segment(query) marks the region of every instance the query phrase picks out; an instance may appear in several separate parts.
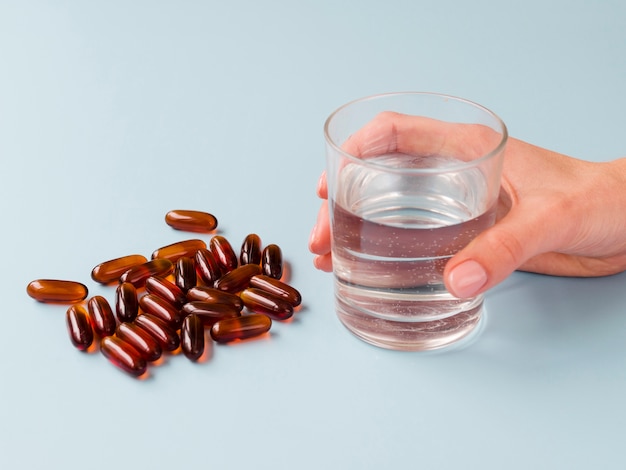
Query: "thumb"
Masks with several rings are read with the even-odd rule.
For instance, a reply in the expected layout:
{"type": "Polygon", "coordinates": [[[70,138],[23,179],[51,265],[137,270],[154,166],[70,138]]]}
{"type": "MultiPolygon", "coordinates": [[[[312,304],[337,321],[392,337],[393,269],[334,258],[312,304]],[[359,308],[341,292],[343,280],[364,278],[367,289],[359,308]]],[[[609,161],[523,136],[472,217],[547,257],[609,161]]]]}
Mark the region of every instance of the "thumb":
{"type": "Polygon", "coordinates": [[[468,298],[481,293],[501,282],[530,258],[538,254],[549,250],[554,241],[551,235],[559,232],[555,227],[548,227],[554,222],[555,217],[544,217],[536,209],[528,211],[518,205],[493,226],[479,235],[463,249],[450,259],[444,270],[444,281],[447,288],[455,297],[468,298]]]}

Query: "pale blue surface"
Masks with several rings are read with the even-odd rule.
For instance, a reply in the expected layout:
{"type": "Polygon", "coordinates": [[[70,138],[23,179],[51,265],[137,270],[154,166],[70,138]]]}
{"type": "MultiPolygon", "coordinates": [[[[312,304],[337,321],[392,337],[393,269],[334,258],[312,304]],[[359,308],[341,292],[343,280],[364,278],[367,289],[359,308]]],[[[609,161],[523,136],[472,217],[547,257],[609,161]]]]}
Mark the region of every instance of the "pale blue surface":
{"type": "Polygon", "coordinates": [[[319,203],[313,190],[324,164],[322,124],[329,113],[348,100],[383,91],[433,91],[462,96],[490,107],[504,119],[512,135],[587,160],[609,160],[625,155],[626,9],[624,2],[540,1],[314,1],[48,2],[0,0],[0,210],[3,222],[2,320],[4,328],[0,351],[0,469],[218,468],[299,469],[339,468],[464,468],[507,469],[550,468],[624,468],[626,423],[626,274],[602,279],[560,279],[517,273],[487,295],[488,322],[480,338],[466,349],[436,355],[393,352],[373,348],[351,337],[334,317],[331,276],[315,271],[306,245],[319,203]],[[65,332],[64,307],[38,304],[25,295],[26,283],[40,277],[77,279],[111,299],[111,288],[97,286],[88,278],[92,267],[102,261],[136,251],[149,255],[155,248],[190,236],[173,231],[163,223],[163,215],[172,208],[205,209],[219,217],[222,233],[237,245],[249,231],[280,245],[292,269],[292,282],[304,295],[304,307],[291,324],[276,324],[270,339],[231,346],[214,346],[209,362],[193,364],[180,355],[153,369],[150,379],[137,382],[112,367],[100,354],[81,354],[72,347],[65,332]]]}

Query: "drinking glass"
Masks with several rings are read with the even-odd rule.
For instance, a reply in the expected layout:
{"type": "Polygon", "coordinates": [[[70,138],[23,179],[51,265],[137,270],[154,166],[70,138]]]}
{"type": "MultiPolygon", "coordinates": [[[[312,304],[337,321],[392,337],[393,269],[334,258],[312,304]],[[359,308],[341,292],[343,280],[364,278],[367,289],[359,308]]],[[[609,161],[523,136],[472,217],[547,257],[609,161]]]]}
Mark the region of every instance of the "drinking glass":
{"type": "Polygon", "coordinates": [[[502,120],[485,107],[464,99],[435,93],[408,92],[382,94],[353,101],[340,107],[328,117],[324,128],[327,158],[327,177],[336,310],[339,319],[348,330],[365,341],[380,347],[402,350],[430,350],[457,344],[477,331],[483,317],[483,295],[460,299],[447,291],[443,281],[443,271],[447,261],[495,221],[503,157],[507,139],[507,129],[502,120]]]}

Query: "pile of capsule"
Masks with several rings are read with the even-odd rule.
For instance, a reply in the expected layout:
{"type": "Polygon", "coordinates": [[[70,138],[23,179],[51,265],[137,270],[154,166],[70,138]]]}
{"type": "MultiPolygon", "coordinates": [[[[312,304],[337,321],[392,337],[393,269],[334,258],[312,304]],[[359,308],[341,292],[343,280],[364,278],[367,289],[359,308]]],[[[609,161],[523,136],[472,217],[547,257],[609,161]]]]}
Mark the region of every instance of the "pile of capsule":
{"type": "MultiPolygon", "coordinates": [[[[273,320],[287,320],[301,303],[301,295],[297,290],[283,281],[283,262],[281,248],[274,244],[262,247],[258,234],[250,234],[244,239],[238,256],[226,237],[213,235],[208,244],[200,239],[188,239],[156,249],[149,260],[142,255],[134,254],[106,261],[93,268],[91,278],[98,283],[116,285],[114,306],[99,294],[88,299],[88,288],[80,282],[64,280],[38,279],[28,284],[27,293],[39,302],[72,303],[65,314],[70,341],[79,350],[88,351],[95,342],[104,356],[113,364],[133,376],[141,376],[146,372],[148,363],[158,360],[164,352],[182,351],[190,360],[197,361],[205,352],[205,329],[214,341],[223,343],[256,337],[269,332],[273,320]]],[[[217,227],[217,219],[211,214],[199,211],[178,210],[168,212],[165,217],[166,223],[176,229],[194,232],[213,232],[217,227]]]]}

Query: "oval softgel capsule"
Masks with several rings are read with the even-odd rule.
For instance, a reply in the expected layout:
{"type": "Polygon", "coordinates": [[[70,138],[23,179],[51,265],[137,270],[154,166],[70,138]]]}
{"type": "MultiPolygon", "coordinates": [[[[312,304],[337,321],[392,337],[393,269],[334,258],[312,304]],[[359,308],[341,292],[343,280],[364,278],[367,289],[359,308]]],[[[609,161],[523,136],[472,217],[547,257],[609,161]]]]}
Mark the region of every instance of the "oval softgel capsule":
{"type": "Polygon", "coordinates": [[[165,223],[174,229],[191,232],[210,232],[216,229],[218,225],[217,219],[214,215],[207,212],[192,210],[171,210],[165,216],[165,223]]]}
{"type": "Polygon", "coordinates": [[[83,284],[75,281],[50,279],[37,279],[29,283],[27,287],[27,294],[34,299],[40,302],[61,303],[75,303],[84,300],[88,295],[88,288],[83,284]]]}

